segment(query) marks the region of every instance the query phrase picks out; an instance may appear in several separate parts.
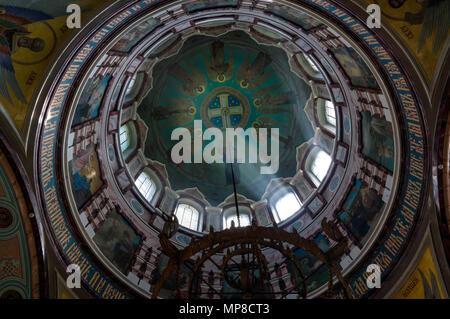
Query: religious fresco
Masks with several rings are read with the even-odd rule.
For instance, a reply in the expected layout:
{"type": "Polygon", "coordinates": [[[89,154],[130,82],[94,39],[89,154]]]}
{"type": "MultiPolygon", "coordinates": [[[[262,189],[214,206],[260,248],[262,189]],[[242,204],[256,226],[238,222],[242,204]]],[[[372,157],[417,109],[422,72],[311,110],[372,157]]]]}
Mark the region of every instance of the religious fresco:
{"type": "Polygon", "coordinates": [[[320,26],[322,23],[316,19],[302,12],[294,10],[286,6],[278,4],[271,4],[265,12],[271,13],[275,15],[285,19],[290,22],[300,26],[304,29],[307,30],[320,26]]]}
{"type": "Polygon", "coordinates": [[[363,88],[379,89],[378,83],[372,73],[363,59],[353,48],[345,47],[337,47],[339,48],[330,49],[337,61],[341,66],[346,74],[349,78],[353,86],[363,88]]]}
{"type": "MultiPolygon", "coordinates": [[[[241,286],[241,276],[245,276],[242,270],[238,264],[227,265],[227,270],[225,271],[225,275],[228,280],[224,278],[223,283],[221,294],[222,299],[243,299],[243,294],[241,290],[236,288],[241,286]]],[[[250,267],[250,272],[255,280],[254,284],[256,287],[253,294],[252,299],[263,299],[268,298],[271,292],[271,289],[269,281],[267,278],[263,280],[262,287],[261,286],[259,269],[257,264],[253,263],[253,266],[250,267]]]]}
{"type": "Polygon", "coordinates": [[[18,0],[11,2],[2,0],[0,4],[0,39],[0,77],[5,80],[0,82],[0,106],[5,109],[19,130],[23,127],[32,95],[37,86],[42,75],[44,75],[49,63],[53,58],[59,46],[64,40],[73,36],[75,31],[68,29],[66,25],[67,14],[66,9],[67,5],[72,3],[79,4],[84,13],[93,10],[102,3],[94,0],[75,1],[67,0],[58,1],[50,6],[44,6],[35,1],[18,0]]]}
{"type": "Polygon", "coordinates": [[[446,298],[443,292],[444,283],[437,278],[439,278],[437,269],[432,254],[432,248],[427,246],[417,266],[400,290],[397,293],[394,298],[397,299],[442,299],[446,298]]]}
{"type": "Polygon", "coordinates": [[[116,209],[112,209],[109,213],[106,219],[94,235],[93,240],[101,251],[123,274],[127,274],[127,273],[131,266],[131,264],[141,240],[141,238],[123,217],[118,213],[116,209]]]}
{"type": "MultiPolygon", "coordinates": [[[[171,148],[178,142],[171,140],[172,131],[179,126],[189,129],[192,137],[200,132],[194,132],[194,120],[203,120],[202,130],[213,127],[223,130],[233,127],[250,128],[279,128],[280,163],[283,163],[276,174],[260,175],[260,163],[234,163],[234,171],[237,182],[237,192],[255,201],[262,196],[268,183],[275,177],[292,177],[296,171],[296,160],[295,147],[314,136],[314,132],[303,108],[311,93],[311,87],[290,71],[285,52],[277,48],[258,45],[243,32],[231,32],[217,38],[201,36],[189,38],[176,56],[164,60],[155,66],[152,73],[157,76],[154,80],[153,87],[138,108],[138,113],[150,128],[148,134],[154,138],[146,138],[145,155],[153,160],[165,163],[172,187],[177,190],[198,187],[212,205],[219,205],[232,191],[231,165],[216,163],[212,164],[200,163],[175,165],[170,158],[171,148]]],[[[253,136],[247,143],[255,146],[257,136],[253,136]]]]}
{"type": "MultiPolygon", "coordinates": [[[[307,251],[300,248],[293,251],[294,256],[298,261],[306,278],[306,285],[308,292],[310,292],[318,288],[324,284],[328,281],[328,267],[316,257],[307,251]]],[[[293,281],[297,287],[302,287],[303,278],[301,276],[295,265],[292,261],[288,260],[287,265],[289,271],[293,277],[293,281]]]]}
{"type": "Polygon", "coordinates": [[[218,8],[225,7],[236,7],[238,4],[238,0],[199,0],[197,1],[192,1],[188,4],[184,5],[187,11],[190,13],[197,11],[208,9],[218,8]]]}
{"type": "Polygon", "coordinates": [[[72,126],[75,126],[95,118],[99,116],[99,110],[103,100],[104,95],[109,83],[111,76],[107,76],[103,77],[98,76],[89,79],[84,89],[78,102],[74,117],[73,119],[72,126]]]}
{"type": "Polygon", "coordinates": [[[112,51],[116,51],[124,53],[127,53],[148,34],[154,30],[162,24],[160,20],[155,18],[149,18],[144,21],[129,31],[123,36],[120,39],[111,49],[112,51]]]}
{"type": "Polygon", "coordinates": [[[78,208],[80,208],[100,189],[103,184],[103,182],[101,178],[99,164],[95,146],[90,146],[87,150],[83,150],[74,156],[74,157],[69,163],[73,195],[78,208]]]}
{"type": "MultiPolygon", "coordinates": [[[[306,277],[306,284],[308,292],[310,292],[320,287],[327,282],[328,278],[328,267],[323,263],[316,257],[307,251],[300,249],[296,249],[293,253],[299,262],[306,277]]],[[[330,249],[329,243],[322,233],[318,233],[313,239],[319,248],[325,253],[330,249]]],[[[289,271],[294,275],[294,281],[296,285],[301,285],[303,280],[293,262],[289,261],[288,266],[289,271]]]]}
{"type": "Polygon", "coordinates": [[[365,183],[360,180],[357,180],[355,185],[352,189],[344,205],[343,211],[339,214],[339,218],[357,241],[361,244],[364,244],[367,238],[370,229],[376,221],[384,206],[381,196],[379,196],[375,190],[369,188],[365,183]]]}
{"type": "Polygon", "coordinates": [[[362,144],[363,145],[362,152],[363,154],[377,163],[383,166],[392,172],[394,169],[394,165],[395,149],[393,139],[393,133],[392,124],[378,115],[372,115],[368,112],[361,112],[362,117],[361,122],[362,144]]]}
{"type": "Polygon", "coordinates": [[[321,250],[325,253],[330,249],[330,246],[328,241],[324,236],[322,233],[320,233],[314,237],[314,241],[321,250]]]}
{"type": "MultiPolygon", "coordinates": [[[[223,284],[223,299],[242,299],[242,292],[239,290],[230,286],[224,279],[223,284]]],[[[226,275],[230,277],[233,277],[233,271],[229,271],[226,275]]],[[[236,273],[239,271],[236,266],[236,273]]]]}
{"type": "Polygon", "coordinates": [[[409,47],[422,66],[429,80],[433,79],[434,72],[443,49],[448,38],[448,34],[450,27],[450,19],[448,15],[450,11],[450,1],[446,0],[430,0],[412,1],[400,0],[396,1],[390,0],[366,0],[367,3],[375,3],[380,5],[383,18],[388,21],[409,47]]]}
{"type": "MultiPolygon", "coordinates": [[[[192,273],[191,269],[194,267],[194,263],[190,261],[186,261],[181,265],[179,277],[181,290],[181,297],[187,297],[187,288],[190,277],[192,273]]],[[[159,296],[163,298],[169,298],[171,299],[176,298],[176,279],[175,274],[176,273],[172,272],[169,277],[164,283],[159,296]]],[[[169,259],[167,255],[161,253],[158,258],[159,258],[158,262],[152,273],[152,278],[150,283],[154,285],[158,280],[167,266],[169,259]]]]}

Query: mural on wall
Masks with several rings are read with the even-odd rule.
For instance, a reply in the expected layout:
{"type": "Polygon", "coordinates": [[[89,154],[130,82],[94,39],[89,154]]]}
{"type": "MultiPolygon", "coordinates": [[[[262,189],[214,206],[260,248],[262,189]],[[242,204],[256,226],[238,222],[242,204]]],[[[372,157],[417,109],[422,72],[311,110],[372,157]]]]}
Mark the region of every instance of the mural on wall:
{"type": "Polygon", "coordinates": [[[270,4],[266,12],[271,13],[275,15],[285,19],[297,25],[300,25],[303,29],[308,30],[322,25],[322,23],[316,19],[302,12],[294,10],[286,6],[277,4],[270,4]]]}
{"type": "MultiPolygon", "coordinates": [[[[225,271],[226,280],[224,277],[223,284],[221,294],[221,298],[226,299],[242,299],[243,295],[242,290],[235,288],[241,286],[241,276],[245,276],[239,264],[228,264],[225,271]]],[[[258,265],[254,260],[253,263],[249,266],[250,272],[254,278],[253,281],[254,293],[252,297],[254,299],[263,299],[270,295],[271,291],[270,285],[269,281],[267,277],[263,279],[263,284],[259,281],[260,275],[258,265]]]]}
{"type": "MultiPolygon", "coordinates": [[[[214,127],[224,130],[231,127],[252,128],[279,128],[280,167],[277,173],[264,175],[260,174],[261,163],[235,163],[233,167],[237,181],[237,191],[251,200],[260,199],[271,179],[278,177],[290,177],[295,175],[297,165],[295,147],[314,137],[314,131],[303,109],[311,93],[310,86],[291,71],[284,51],[278,48],[260,45],[243,32],[238,31],[228,33],[217,38],[202,36],[191,37],[185,42],[178,54],[156,64],[153,70],[153,87],[138,108],[138,114],[146,123],[149,128],[145,149],[145,155],[153,160],[165,163],[172,187],[177,190],[198,187],[212,205],[218,205],[233,192],[230,166],[221,163],[205,164],[173,163],[170,157],[171,149],[178,142],[171,139],[172,130],[182,125],[194,135],[194,120],[202,120],[204,130],[209,127],[214,127]]],[[[257,136],[253,136],[245,142],[250,146],[256,145],[257,136]]],[[[268,146],[272,143],[269,135],[268,146]]],[[[223,150],[221,156],[227,153],[223,150]]]]}
{"type": "Polygon", "coordinates": [[[343,222],[347,229],[351,232],[353,236],[360,244],[364,244],[370,229],[376,221],[379,214],[382,210],[384,206],[381,196],[379,196],[375,190],[369,188],[366,183],[362,182],[361,180],[357,180],[355,185],[352,189],[344,205],[343,211],[339,215],[339,219],[343,222]]]}
{"type": "MultiPolygon", "coordinates": [[[[189,278],[192,273],[191,269],[194,267],[194,263],[190,261],[185,261],[181,266],[179,272],[179,283],[181,298],[187,297],[187,289],[189,278]]],[[[176,279],[174,271],[164,283],[159,294],[159,297],[164,298],[176,298],[176,279]]],[[[152,273],[151,284],[154,285],[158,280],[167,266],[169,259],[167,255],[161,253],[158,258],[158,262],[152,273]]]]}
{"type": "Polygon", "coordinates": [[[397,1],[389,0],[366,0],[366,2],[380,5],[382,14],[385,18],[403,39],[420,62],[429,80],[433,78],[435,68],[447,40],[450,27],[450,19],[448,15],[450,11],[450,1],[446,0],[397,1]]]}
{"type": "Polygon", "coordinates": [[[18,177],[7,161],[4,153],[0,150],[0,299],[6,299],[39,298],[39,264],[35,247],[35,241],[33,235],[33,231],[28,214],[28,206],[24,201],[25,195],[19,185],[18,177]]]}
{"type": "Polygon", "coordinates": [[[201,10],[217,8],[224,7],[229,7],[231,6],[236,7],[238,4],[238,0],[200,0],[196,1],[193,1],[188,4],[184,5],[186,9],[189,13],[201,10]]]}
{"type": "Polygon", "coordinates": [[[84,14],[102,4],[101,1],[91,0],[78,1],[66,0],[57,1],[50,6],[44,6],[36,1],[17,0],[12,2],[0,0],[0,73],[2,80],[0,84],[0,106],[5,109],[19,130],[23,127],[32,95],[54,54],[58,51],[58,47],[65,39],[73,36],[76,31],[68,29],[66,25],[67,14],[66,9],[68,4],[75,3],[80,5],[84,14]]]}
{"type": "Polygon", "coordinates": [[[432,254],[432,248],[427,247],[424,252],[416,268],[402,287],[397,293],[394,298],[397,299],[442,299],[446,298],[441,287],[445,287],[443,282],[438,279],[438,272],[432,254]]]}
{"type": "Polygon", "coordinates": [[[106,219],[97,231],[93,238],[94,241],[103,254],[124,274],[129,270],[136,251],[140,243],[141,238],[123,217],[118,213],[116,209],[112,209],[109,213],[106,219]]]}
{"type": "Polygon", "coordinates": [[[331,50],[338,63],[339,63],[350,80],[352,85],[356,87],[376,89],[379,89],[378,83],[372,73],[363,59],[353,48],[345,47],[338,47],[331,50]]]}
{"type": "MultiPolygon", "coordinates": [[[[297,259],[306,277],[306,283],[307,291],[310,292],[320,287],[328,281],[328,267],[323,263],[316,257],[307,251],[299,248],[293,251],[294,255],[297,259]]],[[[288,260],[287,263],[287,267],[292,277],[294,284],[298,287],[302,287],[303,278],[301,276],[294,263],[288,260]]]]}
{"type": "Polygon", "coordinates": [[[392,124],[378,115],[373,115],[368,112],[361,112],[361,123],[362,145],[363,145],[362,152],[367,157],[386,168],[392,172],[394,169],[394,163],[395,149],[393,139],[393,133],[392,124]]]}
{"type": "Polygon", "coordinates": [[[320,233],[314,237],[314,241],[321,250],[325,253],[330,249],[329,241],[324,236],[322,233],[320,233]]]}
{"type": "Polygon", "coordinates": [[[95,146],[92,145],[85,150],[79,151],[69,163],[69,167],[71,176],[72,190],[78,208],[80,208],[102,187],[103,183],[101,178],[99,164],[95,146]]]}
{"type": "Polygon", "coordinates": [[[160,25],[162,24],[160,20],[155,18],[149,18],[144,21],[129,31],[123,36],[121,38],[111,49],[112,51],[116,51],[124,53],[127,53],[148,34],[154,30],[160,25]]]}
{"type": "MultiPolygon", "coordinates": [[[[239,290],[229,285],[225,279],[223,282],[223,299],[242,299],[242,292],[239,290]]],[[[234,272],[238,273],[239,271],[238,267],[236,266],[234,271],[232,270],[228,271],[226,275],[230,278],[234,278],[235,276],[234,272]]],[[[237,275],[236,276],[238,279],[237,275]]]]}
{"type": "Polygon", "coordinates": [[[107,76],[103,77],[97,76],[89,79],[84,89],[78,102],[74,117],[73,119],[72,126],[78,125],[82,123],[90,120],[95,118],[99,116],[99,111],[104,95],[109,83],[111,76],[107,76]]]}

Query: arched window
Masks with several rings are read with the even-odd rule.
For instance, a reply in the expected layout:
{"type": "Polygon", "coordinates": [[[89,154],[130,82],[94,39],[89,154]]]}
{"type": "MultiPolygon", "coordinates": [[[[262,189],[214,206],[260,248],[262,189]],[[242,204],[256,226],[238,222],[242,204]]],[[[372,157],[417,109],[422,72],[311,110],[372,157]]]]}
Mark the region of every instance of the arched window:
{"type": "Polygon", "coordinates": [[[187,204],[181,203],[179,203],[175,211],[175,215],[177,218],[180,225],[193,230],[198,231],[199,231],[199,228],[200,214],[198,210],[192,206],[187,204]]]}
{"type": "Polygon", "coordinates": [[[327,122],[331,125],[335,127],[336,125],[336,115],[335,108],[332,102],[327,100],[325,103],[325,115],[327,122]]]}
{"type": "Polygon", "coordinates": [[[153,180],[144,172],[140,174],[135,183],[137,188],[144,197],[146,200],[150,202],[153,198],[156,192],[156,186],[153,180]]]}
{"type": "Polygon", "coordinates": [[[240,210],[239,219],[240,224],[239,222],[238,224],[238,217],[235,211],[234,211],[227,214],[224,214],[224,228],[227,229],[231,228],[231,224],[233,220],[234,222],[235,227],[245,227],[250,225],[251,223],[251,217],[249,213],[247,212],[241,212],[240,210]]]}
{"type": "Polygon", "coordinates": [[[300,210],[302,203],[293,191],[289,191],[280,197],[276,202],[274,206],[275,213],[274,216],[277,223],[281,222],[287,219],[300,210]]]}
{"type": "Polygon", "coordinates": [[[331,157],[325,152],[321,150],[320,151],[316,153],[315,157],[311,165],[311,172],[320,183],[323,180],[327,173],[330,165],[331,163],[331,157]]]}
{"type": "Polygon", "coordinates": [[[128,125],[125,124],[120,127],[120,145],[122,152],[124,152],[129,148],[130,144],[130,131],[128,125]]]}
{"type": "Polygon", "coordinates": [[[129,83],[127,88],[126,93],[125,95],[129,95],[129,94],[133,89],[137,79],[137,73],[135,73],[131,79],[129,83]]]}
{"type": "Polygon", "coordinates": [[[317,66],[316,65],[309,56],[305,54],[304,56],[306,60],[310,65],[314,72],[319,73],[320,73],[320,72],[317,66]]]}

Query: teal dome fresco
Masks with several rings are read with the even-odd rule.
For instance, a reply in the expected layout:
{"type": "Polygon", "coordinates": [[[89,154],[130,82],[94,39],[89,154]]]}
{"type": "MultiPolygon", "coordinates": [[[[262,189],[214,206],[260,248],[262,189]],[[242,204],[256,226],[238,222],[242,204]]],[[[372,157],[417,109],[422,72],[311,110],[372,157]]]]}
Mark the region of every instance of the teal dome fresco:
{"type": "Polygon", "coordinates": [[[139,107],[138,112],[149,128],[144,152],[147,157],[165,164],[172,189],[179,190],[197,187],[212,205],[218,205],[233,193],[230,164],[220,163],[209,164],[203,163],[173,163],[170,155],[171,149],[178,141],[171,141],[171,133],[178,127],[183,127],[191,131],[191,137],[201,132],[194,132],[194,120],[202,120],[203,131],[209,127],[219,128],[225,132],[225,128],[279,128],[280,167],[277,174],[260,175],[260,163],[252,164],[247,161],[242,164],[233,164],[237,185],[237,192],[251,200],[259,201],[269,182],[274,178],[295,176],[296,170],[296,147],[307,141],[314,136],[314,130],[303,109],[311,94],[311,88],[298,76],[291,71],[286,53],[281,48],[260,45],[243,32],[238,31],[228,33],[220,37],[196,36],[189,38],[177,54],[158,63],[152,71],[153,86],[139,107]]]}

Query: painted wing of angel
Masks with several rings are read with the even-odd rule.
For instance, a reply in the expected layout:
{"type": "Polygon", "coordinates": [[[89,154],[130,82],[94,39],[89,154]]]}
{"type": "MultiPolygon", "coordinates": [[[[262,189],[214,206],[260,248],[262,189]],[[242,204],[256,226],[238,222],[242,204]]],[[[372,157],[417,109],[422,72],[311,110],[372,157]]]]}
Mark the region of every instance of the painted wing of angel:
{"type": "Polygon", "coordinates": [[[250,64],[250,53],[244,62],[241,66],[236,74],[236,79],[240,82],[241,87],[250,89],[251,90],[257,89],[259,87],[272,75],[273,71],[268,72],[264,73],[265,68],[271,63],[271,59],[268,55],[263,53],[259,53],[254,62],[250,64]]]}
{"type": "Polygon", "coordinates": [[[289,112],[289,110],[281,107],[285,106],[295,104],[295,94],[292,92],[282,92],[276,94],[270,95],[266,95],[260,102],[257,100],[255,101],[255,105],[258,111],[263,114],[276,114],[284,112],[289,112]]]}
{"type": "Polygon", "coordinates": [[[281,87],[281,84],[276,84],[278,85],[274,85],[263,88],[256,91],[254,95],[255,98],[263,98],[270,93],[271,93],[274,91],[275,91],[281,87]]]}
{"type": "Polygon", "coordinates": [[[15,71],[12,61],[11,54],[21,47],[27,48],[35,52],[42,51],[45,45],[44,39],[36,38],[31,38],[27,36],[31,33],[26,30],[26,25],[37,22],[54,18],[40,11],[12,6],[0,6],[0,77],[3,81],[0,81],[0,94],[4,96],[11,104],[13,104],[9,88],[16,98],[25,104],[27,103],[25,97],[15,76],[15,71]]]}
{"type": "MultiPolygon", "coordinates": [[[[407,22],[412,25],[417,25],[422,24],[421,32],[419,36],[418,51],[419,53],[421,51],[427,39],[432,37],[433,33],[436,32],[432,48],[432,52],[436,53],[447,38],[448,31],[450,27],[450,1],[446,0],[416,0],[417,3],[423,7],[417,12],[406,12],[402,18],[389,15],[383,12],[383,15],[390,19],[397,21],[407,22]]],[[[399,8],[403,5],[405,1],[389,1],[390,5],[395,8],[399,8]]]]}
{"type": "Polygon", "coordinates": [[[156,107],[152,113],[156,120],[162,120],[171,119],[168,123],[169,126],[184,126],[189,123],[193,120],[196,113],[196,109],[191,100],[187,98],[167,98],[166,100],[171,104],[156,107]]]}
{"type": "Polygon", "coordinates": [[[422,27],[418,45],[418,51],[420,52],[425,43],[426,39],[431,38],[434,32],[436,32],[432,48],[432,52],[437,52],[443,43],[446,41],[449,29],[450,29],[450,1],[446,0],[430,0],[426,1],[422,0],[417,2],[422,2],[422,6],[425,6],[424,16],[423,21],[423,25],[422,27]]]}
{"type": "Polygon", "coordinates": [[[205,75],[199,71],[196,67],[189,63],[187,63],[188,67],[193,73],[193,75],[177,63],[174,63],[169,69],[169,75],[181,82],[182,82],[182,86],[176,83],[171,84],[184,94],[188,96],[194,97],[204,93],[207,81],[205,75]]]}

